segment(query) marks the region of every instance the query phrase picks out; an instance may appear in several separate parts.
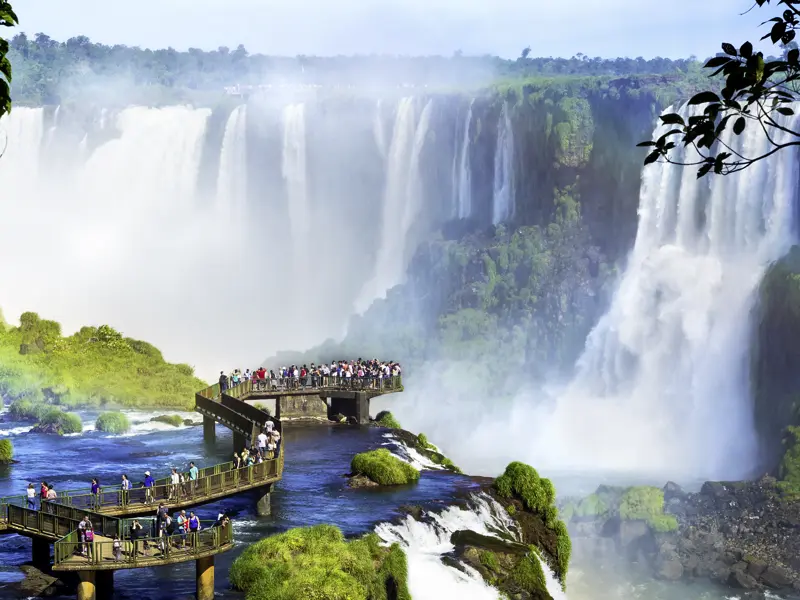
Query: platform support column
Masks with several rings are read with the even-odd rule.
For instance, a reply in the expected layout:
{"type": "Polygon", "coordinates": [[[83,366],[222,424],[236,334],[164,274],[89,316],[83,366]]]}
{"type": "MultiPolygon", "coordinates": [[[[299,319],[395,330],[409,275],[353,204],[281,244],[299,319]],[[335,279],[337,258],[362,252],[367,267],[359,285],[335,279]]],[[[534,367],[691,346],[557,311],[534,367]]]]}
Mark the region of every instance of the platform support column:
{"type": "Polygon", "coordinates": [[[359,425],[368,425],[370,420],[369,405],[369,398],[366,392],[360,391],[355,393],[355,415],[359,425]]]}
{"type": "Polygon", "coordinates": [[[77,600],[98,600],[97,596],[96,581],[96,571],[78,571],[79,581],[77,589],[77,600]]]}
{"type": "Polygon", "coordinates": [[[100,571],[96,571],[96,588],[97,600],[112,600],[114,591],[114,570],[102,570],[100,571]]]}
{"type": "Polygon", "coordinates": [[[258,489],[259,498],[256,507],[256,512],[259,517],[270,516],[271,514],[271,498],[272,484],[258,489]]]}
{"type": "Polygon", "coordinates": [[[216,438],[216,423],[214,419],[210,417],[203,415],[203,434],[204,442],[209,443],[213,443],[216,438]]]}
{"type": "Polygon", "coordinates": [[[202,558],[196,560],[196,600],[213,600],[214,596],[214,555],[202,558]]]}
{"type": "Polygon", "coordinates": [[[32,538],[32,563],[37,569],[47,571],[50,566],[50,544],[47,540],[39,538],[32,538]]]}
{"type": "Polygon", "coordinates": [[[246,442],[246,436],[235,431],[233,433],[233,451],[239,453],[245,448],[246,442]]]}

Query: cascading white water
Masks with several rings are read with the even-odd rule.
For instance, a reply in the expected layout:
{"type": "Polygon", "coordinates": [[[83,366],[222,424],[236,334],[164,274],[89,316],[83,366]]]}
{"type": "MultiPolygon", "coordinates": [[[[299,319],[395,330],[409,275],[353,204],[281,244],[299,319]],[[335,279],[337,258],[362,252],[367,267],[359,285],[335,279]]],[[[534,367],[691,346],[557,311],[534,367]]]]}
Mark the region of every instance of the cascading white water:
{"type": "Polygon", "coordinates": [[[423,109],[417,125],[415,110],[415,98],[409,97],[401,100],[398,106],[393,135],[388,155],[386,184],[383,209],[381,241],[377,256],[374,276],[362,290],[356,303],[357,313],[366,310],[375,298],[385,297],[387,290],[403,281],[408,260],[409,233],[422,207],[422,189],[419,172],[419,159],[428,131],[433,103],[430,99],[423,109]]]}
{"type": "MultiPolygon", "coordinates": [[[[377,526],[375,532],[386,544],[397,543],[404,549],[408,562],[409,590],[414,600],[440,600],[446,598],[458,598],[462,600],[497,600],[499,596],[498,590],[486,584],[478,572],[464,564],[464,572],[445,565],[441,560],[442,556],[455,548],[450,541],[452,533],[462,530],[469,530],[485,536],[499,537],[498,533],[516,539],[516,531],[504,508],[486,495],[471,495],[468,508],[450,507],[439,513],[427,513],[425,522],[419,521],[408,515],[399,525],[384,523],[377,526]]],[[[548,566],[542,562],[548,590],[555,600],[567,600],[560,586],[548,566]]]]}
{"type": "Polygon", "coordinates": [[[494,175],[492,221],[495,225],[507,220],[513,215],[515,198],[514,179],[514,140],[511,120],[508,105],[504,101],[499,119],[497,140],[494,161],[494,175]]]}
{"type": "Polygon", "coordinates": [[[247,196],[246,175],[247,158],[246,143],[246,105],[242,105],[235,108],[229,116],[226,124],[222,142],[217,183],[217,204],[221,215],[229,220],[229,224],[240,222],[245,213],[247,196]]]}
{"type": "Polygon", "coordinates": [[[473,105],[474,99],[470,104],[464,123],[457,171],[454,168],[454,174],[457,174],[453,182],[455,213],[459,219],[464,219],[471,216],[472,210],[471,185],[470,138],[470,129],[472,121],[473,105]]]}
{"type": "MultiPolygon", "coordinates": [[[[794,238],[793,210],[797,185],[797,154],[790,150],[757,163],[737,175],[696,180],[696,169],[658,163],[644,169],[640,200],[638,232],[634,248],[609,309],[589,337],[574,380],[559,398],[552,413],[539,416],[531,450],[538,468],[606,469],[664,475],[716,478],[736,478],[748,475],[755,455],[748,376],[750,313],[755,293],[766,266],[786,252],[794,238]]],[[[740,137],[728,130],[725,142],[749,157],[765,151],[767,142],[759,127],[751,127],[740,137]]],[[[690,152],[677,148],[673,156],[677,161],[695,159],[690,152]]],[[[685,106],[680,111],[685,119],[689,113],[685,106]]]]}
{"type": "Polygon", "coordinates": [[[293,104],[285,107],[283,111],[283,139],[282,172],[286,185],[290,225],[292,233],[293,265],[294,274],[300,276],[308,275],[310,260],[308,249],[312,215],[309,203],[307,186],[305,104],[293,104]]]}
{"type": "Polygon", "coordinates": [[[383,119],[383,104],[381,99],[378,99],[376,103],[375,115],[373,123],[373,133],[379,153],[384,160],[386,159],[386,136],[383,119]]]}

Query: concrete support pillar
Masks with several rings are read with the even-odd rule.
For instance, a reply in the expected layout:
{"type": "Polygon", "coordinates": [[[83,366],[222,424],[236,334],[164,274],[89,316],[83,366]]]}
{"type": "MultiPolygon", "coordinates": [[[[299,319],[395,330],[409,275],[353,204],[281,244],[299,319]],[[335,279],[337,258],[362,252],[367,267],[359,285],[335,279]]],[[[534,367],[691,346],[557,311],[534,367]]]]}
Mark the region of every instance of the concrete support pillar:
{"type": "Polygon", "coordinates": [[[204,442],[209,443],[213,443],[216,438],[216,423],[214,419],[210,417],[203,415],[203,434],[204,442]]]}
{"type": "Polygon", "coordinates": [[[256,507],[257,515],[261,517],[271,515],[271,497],[272,485],[271,485],[258,489],[259,497],[256,507]]]}
{"type": "Polygon", "coordinates": [[[39,538],[32,538],[32,563],[37,569],[45,571],[49,570],[50,566],[50,558],[51,554],[50,549],[50,544],[47,540],[39,538]]]}
{"type": "Polygon", "coordinates": [[[243,450],[246,444],[246,437],[238,432],[234,431],[233,434],[233,451],[239,453],[243,450]]]}
{"type": "Polygon", "coordinates": [[[97,600],[112,600],[114,593],[114,570],[101,570],[96,572],[96,578],[97,600]]]}
{"type": "Polygon", "coordinates": [[[370,417],[369,408],[369,398],[366,392],[360,391],[355,393],[355,415],[359,425],[368,425],[370,417]]]}
{"type": "Polygon", "coordinates": [[[214,600],[214,556],[212,555],[207,557],[196,560],[196,600],[214,600]]]}
{"type": "Polygon", "coordinates": [[[281,417],[281,397],[276,397],[275,400],[275,419],[279,421],[280,421],[281,417]]]}
{"type": "Polygon", "coordinates": [[[96,581],[96,571],[78,571],[79,581],[77,591],[77,600],[98,600],[97,596],[96,581]]]}

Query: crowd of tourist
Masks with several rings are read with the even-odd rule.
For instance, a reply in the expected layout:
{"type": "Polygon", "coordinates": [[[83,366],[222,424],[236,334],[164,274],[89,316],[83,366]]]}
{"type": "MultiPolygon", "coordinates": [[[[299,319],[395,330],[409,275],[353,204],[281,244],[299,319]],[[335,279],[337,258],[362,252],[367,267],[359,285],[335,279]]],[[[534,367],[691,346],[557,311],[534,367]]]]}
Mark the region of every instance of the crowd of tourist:
{"type": "Polygon", "coordinates": [[[336,386],[356,378],[368,386],[379,387],[382,380],[402,375],[401,365],[395,361],[364,360],[359,358],[351,361],[340,360],[316,365],[315,363],[283,367],[268,370],[263,366],[254,370],[247,369],[243,372],[239,369],[235,369],[227,375],[224,371],[220,372],[219,381],[220,389],[224,391],[249,380],[259,387],[283,388],[318,387],[336,386]]]}

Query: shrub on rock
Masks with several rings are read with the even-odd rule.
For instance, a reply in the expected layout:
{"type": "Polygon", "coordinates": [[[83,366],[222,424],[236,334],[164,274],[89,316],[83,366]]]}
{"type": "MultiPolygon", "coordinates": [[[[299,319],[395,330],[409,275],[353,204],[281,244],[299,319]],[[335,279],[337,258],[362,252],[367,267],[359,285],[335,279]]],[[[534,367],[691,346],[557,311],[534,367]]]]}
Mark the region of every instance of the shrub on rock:
{"type": "Polygon", "coordinates": [[[284,533],[263,539],[247,548],[231,567],[230,578],[233,587],[246,593],[247,600],[298,600],[321,599],[354,600],[387,600],[390,596],[399,600],[411,600],[407,582],[407,560],[402,550],[396,543],[387,548],[381,546],[379,538],[374,533],[348,542],[337,527],[330,525],[318,525],[313,527],[292,529],[284,533]]]}
{"type": "Polygon", "coordinates": [[[24,398],[13,401],[8,411],[9,418],[16,421],[38,421],[53,407],[43,402],[37,402],[24,398]]]}
{"type": "Polygon", "coordinates": [[[678,525],[676,517],[672,515],[664,514],[664,495],[663,490],[650,486],[638,486],[629,488],[622,497],[620,502],[619,513],[620,518],[624,520],[645,520],[654,531],[662,533],[678,530],[678,525]]]}
{"type": "Polygon", "coordinates": [[[376,416],[375,421],[379,426],[388,428],[393,429],[402,429],[401,425],[394,417],[390,411],[380,411],[376,416]]]}
{"type": "Polygon", "coordinates": [[[179,415],[161,415],[156,417],[151,418],[151,422],[158,422],[167,424],[171,425],[175,427],[179,427],[185,422],[179,415]]]}
{"type": "Polygon", "coordinates": [[[397,485],[415,482],[419,479],[419,471],[396,457],[384,447],[375,450],[358,454],[352,459],[351,470],[354,475],[363,475],[380,485],[397,485]]]}
{"type": "Polygon", "coordinates": [[[115,434],[121,434],[126,433],[131,429],[131,424],[127,416],[120,412],[106,412],[97,417],[95,426],[98,431],[115,434]]]}
{"type": "Polygon", "coordinates": [[[5,438],[0,440],[0,464],[10,464],[13,460],[13,445],[10,439],[5,438]]]}
{"type": "Polygon", "coordinates": [[[61,435],[68,434],[81,433],[83,429],[82,422],[79,416],[73,413],[65,412],[57,408],[52,408],[42,417],[34,430],[53,432],[61,435]]]}

